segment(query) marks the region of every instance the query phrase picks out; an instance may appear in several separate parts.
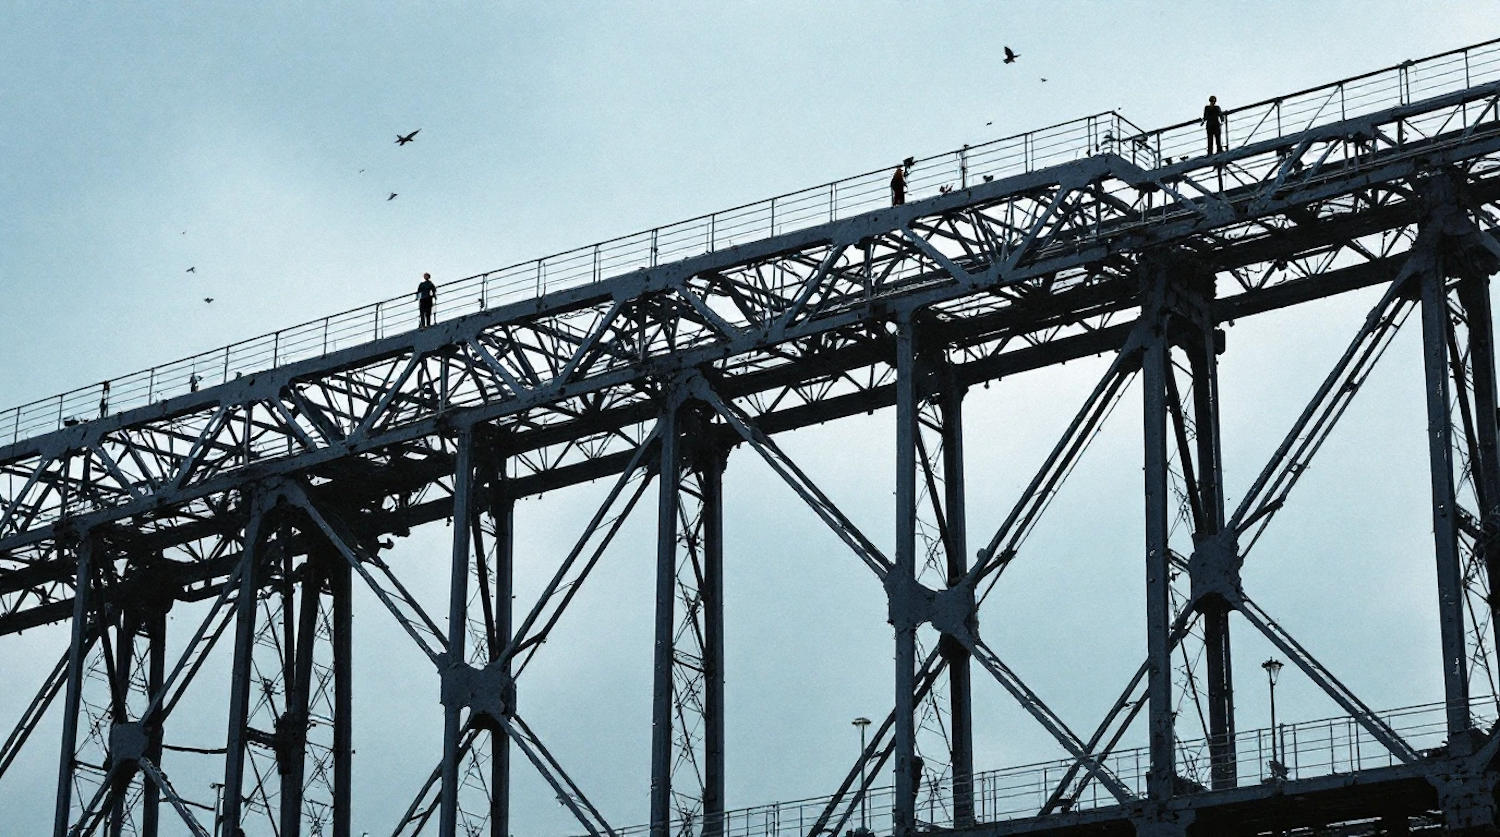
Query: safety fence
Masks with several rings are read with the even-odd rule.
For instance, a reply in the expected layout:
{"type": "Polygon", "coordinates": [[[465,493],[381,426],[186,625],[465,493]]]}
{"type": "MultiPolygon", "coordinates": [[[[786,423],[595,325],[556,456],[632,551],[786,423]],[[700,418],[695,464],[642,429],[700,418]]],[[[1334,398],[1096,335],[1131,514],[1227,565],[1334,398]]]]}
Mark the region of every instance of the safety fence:
{"type": "MultiPolygon", "coordinates": [[[[893,166],[439,285],[435,318],[451,318],[665,264],[872,211],[889,205],[893,166]]],[[[0,440],[15,442],[74,424],[181,395],[284,364],[310,359],[417,328],[420,316],[415,294],[388,299],[1,411],[0,440]]],[[[907,199],[923,198],[1104,153],[1117,154],[1147,169],[1204,151],[1204,128],[1195,120],[1147,132],[1110,111],[912,161],[905,168],[907,199]]],[[[1500,39],[1226,111],[1222,138],[1234,148],[1500,79],[1500,39]]]]}
{"type": "MultiPolygon", "coordinates": [[[[1276,726],[1243,732],[1235,736],[1235,767],[1238,785],[1274,783],[1364,771],[1399,764],[1399,760],[1353,717],[1343,716],[1276,726]]],[[[1098,780],[1089,780],[1070,758],[976,773],[973,777],[974,818],[979,824],[1035,816],[1050,806],[1051,811],[1085,810],[1113,806],[1119,802],[1098,780]]],[[[808,837],[834,797],[828,796],[730,810],[724,813],[724,837],[808,837]]],[[[1382,711],[1377,716],[1419,754],[1429,752],[1446,744],[1446,714],[1443,702],[1382,711]]],[[[872,788],[860,806],[840,805],[819,833],[850,835],[865,829],[876,834],[892,834],[893,787],[872,788]]],[[[955,825],[951,778],[926,773],[918,792],[917,819],[920,828],[946,828],[955,825]]],[[[1145,796],[1150,763],[1148,748],[1140,747],[1113,752],[1102,763],[1134,795],[1145,796]]],[[[1178,741],[1176,764],[1178,775],[1192,786],[1209,787],[1210,763],[1207,739],[1178,741]]],[[[1497,717],[1496,695],[1473,698],[1469,713],[1481,730],[1493,727],[1497,717]]],[[[678,821],[671,827],[673,837],[688,837],[701,833],[701,823],[678,821]]],[[[617,837],[638,837],[649,833],[649,825],[637,825],[615,830],[617,837]]]]}

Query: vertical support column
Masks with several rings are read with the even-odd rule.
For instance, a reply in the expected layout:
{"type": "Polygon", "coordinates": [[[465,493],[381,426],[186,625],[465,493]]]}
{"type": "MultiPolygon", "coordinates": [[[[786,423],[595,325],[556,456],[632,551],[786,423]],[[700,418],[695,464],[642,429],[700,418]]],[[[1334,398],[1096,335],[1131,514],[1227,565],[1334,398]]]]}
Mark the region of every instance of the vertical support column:
{"type": "Polygon", "coordinates": [[[917,449],[918,414],[914,324],[907,318],[898,322],[896,341],[897,388],[896,469],[896,545],[894,566],[886,583],[895,638],[894,707],[895,794],[893,804],[893,837],[908,837],[915,833],[915,803],[919,780],[915,749],[915,641],[917,624],[905,599],[915,587],[917,449]]]}
{"type": "Polygon", "coordinates": [[[222,835],[234,835],[241,824],[242,799],[247,723],[250,707],[250,692],[260,576],[260,536],[265,511],[261,498],[255,496],[251,501],[251,510],[243,536],[240,585],[237,602],[234,660],[232,672],[229,718],[226,742],[225,773],[223,793],[222,835]]]}
{"type": "MultiPolygon", "coordinates": [[[[1172,696],[1172,673],[1170,661],[1170,587],[1168,548],[1168,473],[1166,376],[1171,374],[1166,316],[1160,314],[1159,325],[1145,347],[1142,361],[1145,524],[1147,641],[1149,670],[1148,690],[1150,769],[1148,775],[1148,795],[1155,802],[1165,801],[1172,795],[1175,771],[1172,696]]],[[[1153,278],[1160,283],[1166,277],[1159,275],[1153,278]]],[[[1159,287],[1155,292],[1159,301],[1162,292],[1159,287]]]]}
{"type": "Polygon", "coordinates": [[[1462,277],[1457,284],[1458,296],[1467,317],[1468,347],[1474,402],[1474,430],[1478,446],[1477,462],[1472,464],[1480,507],[1481,533],[1476,547],[1484,561],[1490,594],[1491,622],[1496,649],[1500,649],[1500,613],[1496,606],[1500,601],[1500,430],[1497,426],[1497,383],[1493,321],[1488,276],[1481,273],[1462,277]]]}
{"type": "MultiPolygon", "coordinates": [[[[147,680],[147,695],[151,697],[160,694],[165,676],[165,647],[166,613],[156,607],[147,617],[146,628],[148,641],[147,680]]],[[[159,829],[159,814],[160,790],[153,781],[144,781],[140,837],[157,837],[159,829]]],[[[159,716],[155,719],[146,719],[148,743],[145,755],[161,770],[163,730],[159,716]]]]}
{"type": "Polygon", "coordinates": [[[1216,790],[1234,788],[1237,784],[1237,758],[1234,738],[1235,734],[1231,652],[1229,632],[1229,608],[1219,600],[1203,606],[1205,652],[1207,659],[1211,772],[1212,788],[1216,790]]]}
{"type": "MultiPolygon", "coordinates": [[[[1201,516],[1195,536],[1195,545],[1219,538],[1226,522],[1219,413],[1216,333],[1207,309],[1208,300],[1200,298],[1199,328],[1189,349],[1189,364],[1193,380],[1193,409],[1196,444],[1198,506],[1201,516]]],[[[1235,720],[1229,620],[1231,607],[1221,596],[1210,596],[1198,605],[1203,616],[1209,710],[1209,738],[1212,788],[1217,791],[1237,786],[1237,758],[1235,746],[1235,720]]]]}
{"type": "Polygon", "coordinates": [[[704,577],[700,591],[704,622],[703,672],[704,680],[704,815],[702,837],[722,837],[724,832],[725,790],[725,738],[724,715],[723,532],[722,478],[727,452],[705,433],[701,437],[699,462],[700,471],[702,544],[704,577]]]}
{"type": "MultiPolygon", "coordinates": [[[[111,690],[110,714],[112,726],[129,722],[128,701],[133,673],[134,654],[137,631],[131,615],[127,615],[122,606],[118,611],[114,644],[115,664],[110,674],[111,690]]],[[[133,779],[134,765],[126,765],[118,753],[111,747],[105,766],[113,778],[113,787],[109,803],[110,810],[104,832],[109,837],[122,837],[125,818],[127,790],[133,779]]]]}
{"type": "MultiPolygon", "coordinates": [[[[494,618],[495,622],[495,640],[491,650],[492,659],[511,642],[513,631],[513,602],[512,595],[514,556],[514,498],[502,489],[504,464],[500,463],[497,483],[491,486],[490,515],[494,523],[493,570],[495,581],[494,618]]],[[[490,816],[492,837],[509,837],[510,792],[511,788],[511,756],[510,739],[502,730],[491,731],[492,754],[491,759],[491,807],[490,816]]],[[[508,658],[503,664],[507,683],[511,674],[512,663],[508,658]]]]}
{"type": "MultiPolygon", "coordinates": [[[[951,587],[959,583],[968,572],[962,413],[964,391],[955,379],[952,368],[945,366],[941,402],[944,493],[944,507],[946,533],[947,585],[951,587]]],[[[963,645],[944,635],[940,640],[940,646],[947,663],[949,681],[952,785],[955,827],[974,825],[972,687],[970,654],[963,645]]]]}
{"type": "MultiPolygon", "coordinates": [[[[471,535],[470,524],[473,488],[473,429],[465,428],[459,434],[456,449],[452,519],[452,552],[448,633],[447,666],[460,666],[466,664],[465,645],[467,626],[467,599],[471,535]]],[[[440,800],[440,837],[455,837],[457,827],[460,748],[460,727],[462,707],[455,704],[444,704],[444,729],[440,800]]]]}
{"type": "Polygon", "coordinates": [[[657,574],[655,596],[655,622],[650,801],[650,837],[668,837],[670,831],[671,791],[673,660],[674,599],[676,574],[679,468],[678,406],[674,399],[661,419],[662,432],[660,436],[657,560],[657,574]]]}
{"type": "Polygon", "coordinates": [[[88,624],[92,583],[92,565],[94,546],[92,537],[85,534],[77,548],[77,571],[67,677],[54,823],[54,837],[66,837],[71,818],[73,778],[84,666],[89,634],[88,624]]]}
{"type": "Polygon", "coordinates": [[[287,673],[287,710],[277,721],[277,752],[280,777],[280,837],[300,837],[309,707],[311,697],[314,653],[322,582],[321,566],[310,555],[305,563],[296,618],[295,633],[287,635],[286,640],[292,650],[293,666],[287,673]]]}
{"type": "Polygon", "coordinates": [[[722,525],[721,475],[725,451],[719,448],[710,408],[696,401],[679,402],[676,396],[660,421],[659,503],[652,773],[652,832],[709,835],[722,833],[724,812],[722,525]]]}
{"type": "MultiPolygon", "coordinates": [[[[352,806],[352,567],[338,555],[324,552],[321,556],[328,575],[332,602],[332,652],[334,675],[333,763],[333,837],[350,837],[352,806]]],[[[326,546],[320,545],[314,549],[327,550],[326,546]]]]}
{"type": "Polygon", "coordinates": [[[1445,278],[1430,253],[1414,253],[1413,258],[1430,260],[1421,274],[1421,305],[1435,548],[1447,724],[1450,744],[1455,748],[1467,748],[1469,722],[1462,569],[1458,548],[1452,453],[1452,440],[1448,377],[1448,318],[1445,278]]]}

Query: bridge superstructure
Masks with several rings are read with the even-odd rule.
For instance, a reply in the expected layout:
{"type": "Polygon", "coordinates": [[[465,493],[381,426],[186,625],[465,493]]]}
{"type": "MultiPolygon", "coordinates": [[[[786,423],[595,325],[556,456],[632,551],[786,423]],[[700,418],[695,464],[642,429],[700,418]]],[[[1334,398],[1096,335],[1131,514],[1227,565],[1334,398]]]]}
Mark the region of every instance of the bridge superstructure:
{"type": "Polygon", "coordinates": [[[882,171],[443,286],[443,319],[417,330],[408,303],[392,300],[0,414],[0,634],[67,622],[72,639],[0,751],[0,781],[47,711],[62,713],[54,834],[157,834],[168,815],[197,833],[350,834],[352,586],[365,584],[433,666],[445,713],[443,755],[393,833],[509,833],[509,777],[522,760],[541,774],[590,835],[618,835],[517,707],[518,681],[632,510],[654,499],[657,531],[649,831],[653,836],[782,834],[790,820],[725,810],[722,468],[733,449],[762,458],[838,537],[887,594],[895,642],[893,707],[833,795],[800,807],[796,830],[808,837],[866,829],[873,800],[881,833],[1232,834],[1306,829],[1494,831],[1497,736],[1483,680],[1493,675],[1500,457],[1489,277],[1500,267],[1500,42],[1489,42],[1230,111],[1224,152],[1204,157],[1196,122],[1146,132],[1110,113],[917,162],[910,203],[886,207],[882,171]],[[1444,703],[1397,712],[1371,709],[1249,595],[1239,569],[1410,315],[1422,333],[1444,703]],[[1137,379],[1142,389],[1147,656],[1098,725],[1076,732],[984,640],[976,614],[1101,424],[1137,379]],[[1216,359],[1230,349],[1220,324],[1362,288],[1380,288],[1376,304],[1236,507],[1225,502],[1216,359]],[[998,531],[970,539],[964,507],[963,392],[972,385],[1101,353],[1112,360],[998,531]],[[884,551],[775,442],[777,433],[892,406],[895,414],[895,547],[884,551]],[[1327,767],[1299,745],[1268,760],[1236,723],[1230,656],[1231,614],[1270,642],[1346,713],[1328,723],[1327,767]],[[219,644],[232,656],[221,807],[208,827],[161,771],[173,710],[219,644]],[[540,596],[512,610],[514,502],[531,495],[604,478],[613,485],[540,596]],[[972,677],[993,678],[1057,743],[1068,759],[1022,771],[1040,790],[1020,803],[1007,774],[973,764],[972,677]],[[405,587],[395,536],[444,517],[454,520],[447,626],[405,587]],[[166,611],[181,601],[205,603],[205,618],[168,660],[166,611]],[[1180,735],[1173,708],[1182,689],[1202,689],[1207,724],[1201,741],[1180,735]],[[940,700],[952,726],[944,752],[918,751],[922,709],[940,700]],[[1174,675],[1173,653],[1201,647],[1204,671],[1189,683],[1174,675]],[[1119,748],[1137,718],[1148,732],[1145,749],[1119,748]]]}

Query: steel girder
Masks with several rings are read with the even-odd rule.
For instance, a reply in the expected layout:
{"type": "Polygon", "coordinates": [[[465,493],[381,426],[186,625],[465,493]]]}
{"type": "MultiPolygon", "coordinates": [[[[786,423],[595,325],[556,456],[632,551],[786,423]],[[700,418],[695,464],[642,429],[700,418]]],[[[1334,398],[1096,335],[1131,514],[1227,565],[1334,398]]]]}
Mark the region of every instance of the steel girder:
{"type": "Polygon", "coordinates": [[[678,369],[712,366],[729,396],[754,399],[765,412],[818,411],[816,406],[887,383],[892,339],[879,324],[902,311],[922,311],[952,332],[950,351],[970,361],[997,360],[1021,343],[1040,346],[1095,332],[1140,308],[1139,290],[1123,277],[1131,254],[1167,245],[1195,248],[1225,277],[1224,303],[1271,304],[1300,278],[1380,261],[1395,245],[1376,240],[1411,223],[1410,192],[1400,185],[1427,168],[1470,161],[1477,187],[1491,186],[1487,155],[1500,145],[1491,110],[1500,85],[1487,86],[1238,150],[1214,166],[1190,161],[1147,172],[1108,154],[783,236],[459,319],[0,448],[0,553],[10,569],[28,571],[0,583],[6,617],[67,584],[46,571],[47,551],[62,530],[130,520],[134,531],[176,545],[211,527],[226,494],[239,484],[284,474],[360,475],[390,467],[419,471],[442,428],[485,421],[503,424],[517,439],[518,478],[546,474],[568,482],[564,468],[613,454],[632,439],[619,431],[651,419],[662,382],[678,369]],[[1446,130],[1432,136],[1381,127],[1430,123],[1446,130]],[[1220,192],[1207,185],[1221,170],[1237,181],[1220,192]]]}
{"type": "Polygon", "coordinates": [[[1404,774],[1438,783],[1419,755],[1243,592],[1237,570],[1406,314],[1421,304],[1429,385],[1438,560],[1453,738],[1440,793],[1455,825],[1494,818],[1468,779],[1485,775],[1496,746],[1457,709],[1494,620],[1466,591],[1492,578],[1493,499],[1499,494],[1487,253],[1497,251],[1488,205],[1500,195],[1498,85],[1489,85],[1147,172],[1110,153],[681,262],[397,336],[0,448],[0,633],[73,617],[72,647],[0,754],[11,758],[53,696],[63,692],[66,714],[58,807],[60,834],[154,820],[163,797],[195,832],[204,830],[158,769],[162,721],[232,617],[236,660],[227,748],[225,819],[232,827],[258,805],[288,834],[305,821],[304,770],[332,773],[326,799],[336,834],[348,802],[348,689],[317,675],[319,657],[348,660],[348,583],[357,573],[440,672],[446,716],[444,757],[398,830],[418,829],[436,812],[443,833],[474,825],[505,834],[509,747],[528,758],[592,835],[615,833],[515,709],[513,685],[654,475],[659,480],[658,745],[653,747],[653,830],[697,816],[710,833],[722,806],[722,748],[714,745],[714,485],[725,445],[745,444],[760,453],[887,587],[897,636],[897,706],[810,834],[842,828],[872,780],[862,765],[897,758],[896,831],[916,829],[918,707],[948,675],[953,720],[949,775],[956,812],[964,806],[966,667],[976,661],[1076,758],[1042,813],[1069,806],[1084,783],[1099,782],[1140,829],[1184,828],[1200,805],[1184,793],[1172,753],[1172,655],[1201,619],[1207,645],[1214,792],[1232,793],[1232,691],[1227,679],[1227,610],[1241,613],[1409,768],[1404,774]],[[1139,372],[1145,384],[1151,656],[1089,740],[1074,733],[980,637],[973,615],[1129,380],[1139,372]],[[1382,282],[1389,290],[1234,515],[1225,516],[1217,473],[1212,332],[1218,322],[1382,282]],[[962,562],[962,482],[957,397],[963,385],[1106,350],[1117,358],[1007,521],[971,567],[962,562]],[[898,543],[887,558],[771,440],[773,433],[888,404],[898,405],[898,543]],[[612,474],[620,480],[529,615],[510,631],[507,503],[533,492],[612,474]],[[451,514],[455,522],[449,631],[443,632],[401,584],[378,537],[451,514]],[[116,580],[147,572],[165,600],[216,601],[169,677],[155,631],[124,613],[116,580]],[[70,798],[82,766],[75,744],[95,644],[112,701],[91,799],[70,798]],[[1149,697],[1155,770],[1143,797],[1112,772],[1106,759],[1144,703],[1132,696],[1143,686],[1149,697]],[[1183,481],[1196,544],[1187,560],[1168,547],[1168,479],[1183,481]],[[923,486],[945,566],[937,585],[918,578],[923,486]],[[262,603],[285,644],[253,700],[262,603]],[[332,704],[333,740],[318,757],[304,721],[316,699],[332,704]],[[259,745],[273,751],[280,778],[245,791],[259,745]],[[479,807],[464,804],[464,780],[488,761],[494,782],[479,807]],[[683,451],[682,421],[696,422],[716,465],[683,451]],[[682,641],[696,642],[703,683],[678,676],[682,641]],[[1168,570],[1185,566],[1193,587],[1175,604],[1168,570]],[[685,795],[675,767],[701,758],[704,769],[685,795]],[[915,637],[928,624],[942,636],[923,660],[915,637]],[[1176,382],[1174,352],[1187,358],[1191,389],[1176,382]],[[699,699],[700,728],[680,716],[699,699]]]}

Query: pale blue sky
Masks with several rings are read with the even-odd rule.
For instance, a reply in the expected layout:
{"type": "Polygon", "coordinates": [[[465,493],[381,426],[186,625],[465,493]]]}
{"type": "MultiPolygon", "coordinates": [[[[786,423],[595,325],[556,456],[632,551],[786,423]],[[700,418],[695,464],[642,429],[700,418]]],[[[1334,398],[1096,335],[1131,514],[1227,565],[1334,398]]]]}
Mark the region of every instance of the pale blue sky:
{"type": "MultiPolygon", "coordinates": [[[[1051,2],[626,3],[0,4],[0,334],[0,408],[411,290],[423,270],[445,281],[842,176],[1115,107],[1143,128],[1192,118],[1210,93],[1230,107],[1500,35],[1495,2],[1051,2]],[[397,148],[394,135],[420,128],[416,143],[397,148]],[[1015,66],[999,62],[1003,44],[1023,55],[1015,66]]],[[[831,792],[856,748],[849,718],[888,711],[890,644],[879,587],[745,450],[729,465],[730,805],[741,806],[831,792]]],[[[1260,598],[1376,707],[1440,699],[1415,329],[1398,343],[1245,573],[1260,598]]],[[[1138,401],[1128,398],[1036,535],[985,615],[986,635],[1075,728],[1091,728],[1142,654],[1138,401]]],[[[639,517],[521,689],[524,710],[616,826],[645,820],[649,696],[651,516],[639,517]]],[[[1373,300],[1360,295],[1237,324],[1224,359],[1227,468],[1237,497],[1373,300]]],[[[435,680],[366,596],[360,607],[356,830],[384,831],[434,763],[440,718],[435,680]]],[[[974,392],[969,420],[972,538],[986,539],[1102,366],[1082,362],[974,392]]],[[[882,544],[891,541],[891,416],[879,414],[788,436],[785,446],[882,544]]],[[[523,585],[560,559],[603,485],[521,504],[523,585]]],[[[0,788],[0,835],[33,833],[47,817],[57,729],[50,721],[0,788]]],[[[979,673],[981,769],[1058,756],[1040,731],[979,673]]],[[[0,644],[0,730],[7,730],[61,645],[44,629],[0,644]]],[[[1263,645],[1236,624],[1243,727],[1264,724],[1263,645]]],[[[406,543],[419,593],[443,601],[442,524],[406,543]]],[[[528,778],[518,790],[517,833],[570,831],[544,789],[528,778]]],[[[1334,714],[1308,683],[1289,673],[1279,699],[1291,719],[1334,714]]],[[[213,746],[221,723],[183,721],[185,743],[213,746]]],[[[207,719],[224,691],[211,666],[196,693],[207,719]]],[[[211,776],[173,777],[182,791],[202,800],[211,776]]]]}

